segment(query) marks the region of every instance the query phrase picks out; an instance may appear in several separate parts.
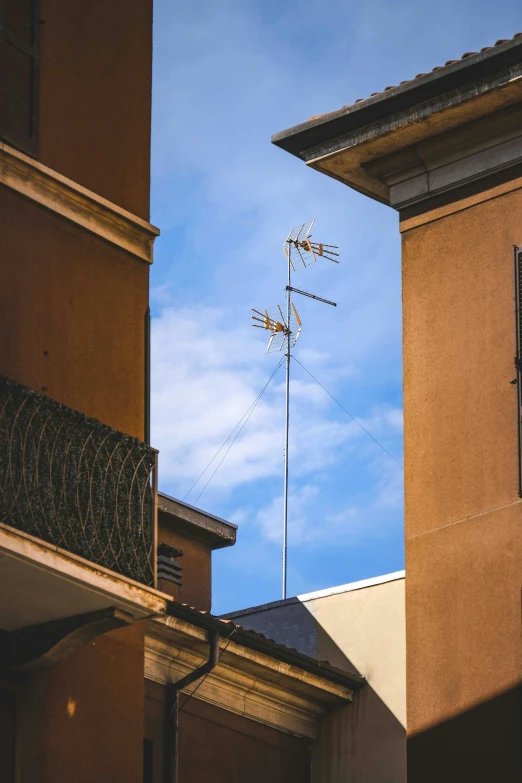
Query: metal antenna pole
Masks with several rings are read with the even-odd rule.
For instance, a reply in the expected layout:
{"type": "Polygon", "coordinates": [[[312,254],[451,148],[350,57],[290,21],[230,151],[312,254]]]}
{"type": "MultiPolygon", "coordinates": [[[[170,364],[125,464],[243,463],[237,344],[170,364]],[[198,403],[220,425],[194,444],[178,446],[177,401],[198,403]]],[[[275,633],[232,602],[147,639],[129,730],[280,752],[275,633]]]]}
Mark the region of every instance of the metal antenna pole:
{"type": "Polygon", "coordinates": [[[293,292],[332,306],[337,304],[314,294],[291,286],[291,273],[307,267],[322,258],[339,264],[339,254],[335,252],[338,248],[332,245],[311,241],[311,231],[315,221],[313,220],[293,228],[286,239],[283,246],[288,264],[286,295],[286,322],[283,313],[283,305],[278,305],[262,310],[252,308],[252,326],[270,331],[270,337],[266,351],[268,353],[286,351],[286,414],[284,464],[284,502],[282,568],[282,596],[284,600],[287,595],[287,553],[288,531],[289,479],[289,431],[290,409],[290,380],[291,348],[295,346],[301,332],[302,322],[290,296],[293,292]],[[294,249],[294,261],[290,259],[294,249]]]}
{"type": "Polygon", "coordinates": [[[288,326],[286,338],[286,414],[285,441],[284,487],[284,509],[283,532],[283,558],[282,581],[282,598],[286,600],[287,592],[287,544],[288,522],[288,487],[289,465],[289,425],[290,403],[290,344],[291,334],[290,330],[291,306],[291,246],[289,243],[288,250],[288,283],[286,292],[287,296],[287,324],[288,326]]]}

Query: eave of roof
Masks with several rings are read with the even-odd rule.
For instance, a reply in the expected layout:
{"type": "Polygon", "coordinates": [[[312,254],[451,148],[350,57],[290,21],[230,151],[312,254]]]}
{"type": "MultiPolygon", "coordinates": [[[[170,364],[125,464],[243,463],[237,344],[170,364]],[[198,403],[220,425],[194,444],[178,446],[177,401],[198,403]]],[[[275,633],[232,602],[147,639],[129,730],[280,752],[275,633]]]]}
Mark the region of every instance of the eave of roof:
{"type": "Polygon", "coordinates": [[[186,530],[207,542],[213,550],[234,545],[235,544],[237,527],[236,525],[163,493],[158,492],[158,506],[159,510],[169,515],[186,530]]]}
{"type": "Polygon", "coordinates": [[[228,639],[234,633],[234,642],[238,644],[269,656],[284,663],[294,666],[336,684],[355,690],[363,686],[365,682],[365,677],[355,672],[348,673],[332,666],[327,662],[317,660],[267,638],[263,634],[245,629],[229,620],[225,620],[176,601],[169,601],[167,607],[167,614],[189,622],[201,628],[218,630],[220,636],[228,639]]]}
{"type": "Polygon", "coordinates": [[[305,151],[379,121],[388,116],[409,109],[417,104],[431,100],[439,96],[485,78],[492,73],[512,66],[520,62],[522,55],[522,33],[517,33],[512,39],[499,41],[492,47],[486,47],[477,53],[465,53],[460,60],[452,60],[427,74],[421,74],[411,80],[394,87],[390,87],[363,100],[359,100],[336,111],[321,115],[272,136],[272,143],[300,158],[305,151]]]}

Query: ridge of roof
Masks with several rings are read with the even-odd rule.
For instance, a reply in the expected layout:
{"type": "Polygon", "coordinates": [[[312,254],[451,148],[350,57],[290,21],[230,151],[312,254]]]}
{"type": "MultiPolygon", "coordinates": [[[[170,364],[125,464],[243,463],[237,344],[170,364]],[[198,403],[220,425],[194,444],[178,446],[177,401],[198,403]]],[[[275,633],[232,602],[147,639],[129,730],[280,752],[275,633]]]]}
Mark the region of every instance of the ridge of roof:
{"type": "MultiPolygon", "coordinates": [[[[370,98],[381,95],[402,85],[410,84],[426,76],[430,73],[434,73],[443,70],[451,65],[461,62],[465,59],[483,53],[488,52],[505,43],[509,43],[517,38],[522,37],[522,32],[518,32],[509,39],[499,39],[491,46],[482,47],[478,52],[465,52],[460,58],[447,60],[444,65],[433,67],[429,72],[417,74],[414,78],[401,81],[398,85],[387,86],[382,90],[372,93],[366,98],[358,98],[350,104],[347,104],[340,108],[347,108],[370,98]]],[[[334,112],[328,112],[308,118],[310,121],[325,116],[334,112]]]]}
{"type": "Polygon", "coordinates": [[[236,643],[265,654],[280,661],[296,667],[334,683],[356,690],[365,684],[365,677],[357,672],[347,672],[333,666],[327,661],[320,661],[268,638],[261,633],[244,628],[231,620],[222,619],[210,613],[173,600],[167,602],[167,614],[192,623],[200,628],[218,630],[220,635],[228,639],[233,635],[236,643]]]}
{"type": "Polygon", "coordinates": [[[368,588],[395,581],[404,580],[406,571],[402,570],[345,584],[319,590],[304,594],[300,594],[296,596],[278,600],[237,610],[220,615],[220,619],[232,619],[244,616],[249,616],[253,614],[281,607],[299,604],[336,595],[368,588]]]}

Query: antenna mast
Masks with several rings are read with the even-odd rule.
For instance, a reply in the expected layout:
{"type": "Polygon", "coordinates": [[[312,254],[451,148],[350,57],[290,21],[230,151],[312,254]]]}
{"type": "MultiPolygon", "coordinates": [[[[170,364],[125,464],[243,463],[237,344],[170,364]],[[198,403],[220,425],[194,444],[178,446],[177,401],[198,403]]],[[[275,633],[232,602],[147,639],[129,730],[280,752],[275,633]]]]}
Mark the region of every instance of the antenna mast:
{"type": "Polygon", "coordinates": [[[337,246],[311,242],[311,231],[315,221],[313,220],[292,229],[284,243],[283,247],[287,260],[286,317],[285,319],[280,306],[270,308],[263,313],[254,309],[252,319],[259,322],[251,325],[269,330],[271,334],[266,353],[285,350],[286,362],[285,427],[284,476],[283,544],[282,561],[282,599],[287,598],[287,557],[288,523],[289,453],[291,348],[296,344],[301,331],[302,323],[291,298],[293,292],[336,307],[335,303],[308,292],[292,287],[291,273],[307,267],[314,263],[321,257],[339,264],[337,246]]]}

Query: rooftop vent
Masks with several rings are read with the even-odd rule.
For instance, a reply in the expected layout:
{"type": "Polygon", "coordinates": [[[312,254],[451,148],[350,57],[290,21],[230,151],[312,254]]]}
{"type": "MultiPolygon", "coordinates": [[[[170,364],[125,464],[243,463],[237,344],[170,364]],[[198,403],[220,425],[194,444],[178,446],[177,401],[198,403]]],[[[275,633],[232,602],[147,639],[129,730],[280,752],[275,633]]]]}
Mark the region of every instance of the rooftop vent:
{"type": "Polygon", "coordinates": [[[157,578],[171,582],[179,586],[182,586],[182,566],[176,561],[183,556],[182,550],[177,549],[169,545],[163,543],[158,546],[157,567],[157,578]]]}

